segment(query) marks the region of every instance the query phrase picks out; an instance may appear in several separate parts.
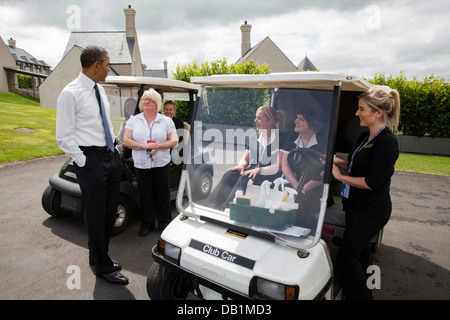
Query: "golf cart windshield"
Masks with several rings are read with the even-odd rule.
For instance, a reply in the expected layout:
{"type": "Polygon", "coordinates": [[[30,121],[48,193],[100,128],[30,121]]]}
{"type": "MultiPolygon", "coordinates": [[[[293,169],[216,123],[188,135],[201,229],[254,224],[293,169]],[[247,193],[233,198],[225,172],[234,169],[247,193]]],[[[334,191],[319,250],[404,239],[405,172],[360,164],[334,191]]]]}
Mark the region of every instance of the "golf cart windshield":
{"type": "Polygon", "coordinates": [[[336,94],[333,86],[320,90],[305,88],[281,88],[275,85],[259,87],[232,87],[203,85],[199,92],[190,133],[190,151],[184,153],[185,168],[178,193],[178,208],[183,214],[225,225],[244,234],[253,233],[296,248],[310,248],[320,239],[321,229],[327,204],[331,163],[327,153],[333,140],[333,98],[336,94]],[[189,166],[198,166],[207,163],[215,167],[211,194],[206,198],[198,198],[190,191],[197,188],[197,179],[189,175],[189,166]]]}

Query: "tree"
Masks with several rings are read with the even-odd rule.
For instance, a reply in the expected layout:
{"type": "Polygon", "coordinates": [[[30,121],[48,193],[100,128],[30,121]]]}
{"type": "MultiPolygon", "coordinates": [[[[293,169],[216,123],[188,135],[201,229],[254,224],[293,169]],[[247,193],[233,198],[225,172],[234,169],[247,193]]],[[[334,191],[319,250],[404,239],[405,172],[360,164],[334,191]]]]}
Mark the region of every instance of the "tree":
{"type": "Polygon", "coordinates": [[[240,64],[228,64],[227,59],[223,58],[222,60],[215,60],[211,62],[205,62],[201,63],[197,62],[193,62],[192,64],[182,65],[178,64],[175,71],[172,72],[175,79],[190,82],[191,77],[200,76],[207,76],[219,74],[267,74],[271,72],[268,69],[268,65],[266,64],[259,65],[252,59],[249,61],[244,62],[240,64]]]}
{"type": "MultiPolygon", "coordinates": [[[[174,79],[183,81],[190,82],[191,77],[202,76],[207,76],[219,74],[266,74],[270,73],[267,64],[258,65],[253,59],[240,64],[228,64],[227,59],[223,58],[222,60],[216,60],[209,62],[205,62],[201,63],[197,62],[190,63],[186,65],[182,65],[178,64],[175,71],[172,72],[174,79]]],[[[181,102],[177,102],[177,116],[182,119],[187,121],[188,114],[189,112],[187,103],[181,102]]]]}

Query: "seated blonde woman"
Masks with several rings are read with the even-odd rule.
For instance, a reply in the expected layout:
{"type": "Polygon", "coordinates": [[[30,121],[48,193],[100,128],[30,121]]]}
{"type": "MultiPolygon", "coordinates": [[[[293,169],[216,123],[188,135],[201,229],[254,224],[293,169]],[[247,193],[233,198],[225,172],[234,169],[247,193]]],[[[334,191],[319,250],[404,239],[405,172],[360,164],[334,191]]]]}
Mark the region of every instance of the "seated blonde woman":
{"type": "Polygon", "coordinates": [[[256,147],[247,149],[237,165],[227,170],[210,196],[209,201],[211,206],[222,209],[227,207],[229,201],[234,198],[236,188],[240,187],[245,191],[249,179],[253,180],[254,185],[259,185],[265,180],[273,181],[281,175],[281,155],[279,147],[279,142],[284,140],[279,137],[282,133],[278,130],[282,127],[284,114],[272,107],[266,106],[262,106],[256,112],[256,116],[254,121],[258,132],[258,137],[256,147]]]}

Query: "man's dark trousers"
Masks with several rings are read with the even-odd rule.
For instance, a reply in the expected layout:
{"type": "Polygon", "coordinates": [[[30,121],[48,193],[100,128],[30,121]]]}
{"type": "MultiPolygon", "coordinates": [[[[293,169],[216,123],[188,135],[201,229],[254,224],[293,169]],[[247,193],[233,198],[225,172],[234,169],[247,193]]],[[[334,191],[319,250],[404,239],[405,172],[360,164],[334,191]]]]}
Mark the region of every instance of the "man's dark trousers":
{"type": "Polygon", "coordinates": [[[105,147],[80,147],[86,156],[86,163],[84,167],[80,167],[74,163],[75,170],[82,193],[82,200],[84,207],[84,214],[85,224],[88,236],[89,256],[90,262],[94,264],[95,272],[98,275],[107,274],[115,271],[112,261],[108,254],[109,243],[112,229],[116,218],[122,172],[122,162],[118,152],[115,148],[114,154],[105,147]]]}

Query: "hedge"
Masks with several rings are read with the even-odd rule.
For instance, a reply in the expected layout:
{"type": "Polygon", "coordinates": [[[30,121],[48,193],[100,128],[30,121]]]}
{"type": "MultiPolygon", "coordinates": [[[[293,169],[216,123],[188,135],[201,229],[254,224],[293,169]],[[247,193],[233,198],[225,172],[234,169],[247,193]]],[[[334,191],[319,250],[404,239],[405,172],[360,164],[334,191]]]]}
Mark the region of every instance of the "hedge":
{"type": "Polygon", "coordinates": [[[34,88],[33,87],[32,82],[32,77],[30,76],[19,74],[17,75],[19,86],[19,88],[30,89],[34,88]]]}
{"type": "MultiPolygon", "coordinates": [[[[201,63],[195,62],[191,64],[183,65],[178,64],[175,71],[172,72],[175,79],[190,82],[191,77],[198,76],[208,76],[218,74],[269,74],[268,64],[259,65],[252,60],[239,64],[228,64],[227,59],[223,58],[222,60],[215,60],[211,62],[207,62],[201,63]]],[[[212,123],[230,123],[230,116],[236,125],[252,125],[255,115],[253,106],[246,114],[236,114],[237,108],[229,108],[222,110],[213,107],[221,104],[217,101],[213,102],[209,101],[213,110],[211,119],[207,119],[212,123]]],[[[187,121],[188,111],[187,103],[177,101],[177,117],[187,121]]],[[[247,94],[254,95],[254,103],[251,105],[262,105],[265,97],[251,91],[250,89],[247,94]]],[[[215,96],[215,99],[220,99],[222,95],[220,94],[215,96]]],[[[234,99],[237,101],[244,101],[241,99],[234,99]]],[[[230,100],[230,97],[223,98],[230,100]]]]}
{"type": "MultiPolygon", "coordinates": [[[[399,133],[405,135],[450,138],[450,86],[448,82],[446,83],[444,78],[436,76],[433,74],[420,81],[415,77],[410,81],[408,81],[402,71],[398,76],[388,76],[383,72],[376,74],[373,79],[365,79],[371,83],[378,85],[385,85],[398,90],[401,98],[401,114],[399,128],[399,133]]],[[[200,63],[196,62],[182,66],[178,65],[173,75],[175,79],[190,82],[190,78],[194,76],[205,76],[217,74],[233,74],[241,73],[252,74],[269,73],[267,64],[259,65],[252,60],[241,64],[233,64],[229,65],[226,58],[216,61],[200,63]]],[[[187,110],[187,104],[177,103],[177,116],[187,121],[188,108],[187,110]]],[[[251,120],[239,118],[239,122],[251,120]]],[[[254,117],[249,114],[248,117],[254,117]]]]}
{"type": "Polygon", "coordinates": [[[425,77],[420,83],[415,76],[412,81],[408,81],[402,71],[399,76],[387,76],[383,73],[376,74],[373,79],[366,79],[370,82],[377,85],[385,85],[398,90],[400,94],[401,102],[401,115],[399,127],[399,131],[404,135],[417,136],[427,136],[435,138],[450,138],[450,86],[448,82],[446,83],[444,78],[433,75],[425,77]]]}

